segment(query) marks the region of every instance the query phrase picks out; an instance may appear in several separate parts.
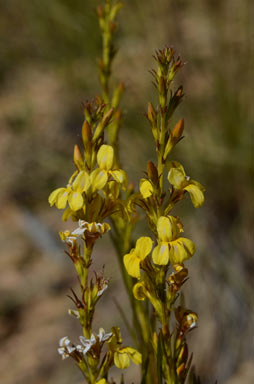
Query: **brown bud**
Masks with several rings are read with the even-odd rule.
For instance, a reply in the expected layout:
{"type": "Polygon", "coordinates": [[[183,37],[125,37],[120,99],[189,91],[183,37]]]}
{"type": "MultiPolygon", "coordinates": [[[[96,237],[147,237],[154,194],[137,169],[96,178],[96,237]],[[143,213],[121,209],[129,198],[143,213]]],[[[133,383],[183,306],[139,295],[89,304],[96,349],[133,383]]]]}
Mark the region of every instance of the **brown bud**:
{"type": "Polygon", "coordinates": [[[183,95],[183,90],[182,86],[180,86],[177,91],[175,95],[179,98],[180,97],[183,95]]]}
{"type": "Polygon", "coordinates": [[[184,120],[183,118],[179,120],[173,129],[172,133],[172,137],[178,140],[180,139],[183,133],[184,129],[184,120]]]}
{"type": "Polygon", "coordinates": [[[74,148],[74,153],[73,157],[74,163],[79,170],[82,168],[83,164],[83,162],[82,155],[78,146],[79,145],[75,145],[74,148]]]}
{"type": "Polygon", "coordinates": [[[149,102],[148,105],[147,115],[148,119],[151,124],[155,124],[156,122],[156,112],[151,102],[149,102]]]}
{"type": "Polygon", "coordinates": [[[114,120],[115,119],[118,121],[122,119],[123,114],[121,110],[119,109],[117,110],[116,111],[114,116],[114,120]]]}
{"type": "Polygon", "coordinates": [[[105,17],[104,16],[104,11],[102,6],[100,4],[96,9],[98,17],[101,18],[105,17]]]}
{"type": "Polygon", "coordinates": [[[152,180],[151,181],[155,184],[157,184],[158,180],[158,173],[157,168],[152,161],[149,161],[147,164],[147,170],[148,178],[152,180]]]}
{"type": "Polygon", "coordinates": [[[87,144],[91,142],[92,136],[91,128],[88,122],[86,120],[83,124],[82,129],[82,138],[85,148],[87,144]]]}

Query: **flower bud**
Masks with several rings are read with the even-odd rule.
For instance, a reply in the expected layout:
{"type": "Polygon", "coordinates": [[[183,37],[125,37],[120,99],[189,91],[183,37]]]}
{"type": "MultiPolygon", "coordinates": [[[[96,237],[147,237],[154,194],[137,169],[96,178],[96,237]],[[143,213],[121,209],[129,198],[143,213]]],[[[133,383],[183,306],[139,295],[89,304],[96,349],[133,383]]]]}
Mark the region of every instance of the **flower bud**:
{"type": "Polygon", "coordinates": [[[117,108],[117,106],[118,106],[122,95],[125,87],[123,83],[124,82],[120,82],[116,89],[115,89],[112,100],[112,107],[117,108]]]}
{"type": "Polygon", "coordinates": [[[74,163],[79,170],[81,170],[84,164],[82,157],[82,155],[78,146],[79,145],[75,145],[74,148],[74,153],[73,157],[74,163]]]}
{"type": "Polygon", "coordinates": [[[149,102],[148,105],[147,115],[148,119],[149,120],[151,124],[155,124],[156,122],[156,112],[151,102],[149,102]]]}
{"type": "Polygon", "coordinates": [[[197,326],[197,322],[198,318],[197,314],[194,312],[188,312],[190,313],[185,313],[185,315],[182,321],[182,327],[184,332],[188,331],[192,329],[197,326]]]}
{"type": "Polygon", "coordinates": [[[91,128],[88,122],[85,120],[84,124],[83,122],[82,131],[82,138],[84,146],[85,147],[91,142],[92,136],[91,128]]]}
{"type": "Polygon", "coordinates": [[[157,168],[152,161],[149,161],[147,164],[147,170],[148,178],[156,185],[158,182],[158,172],[157,168]]]}
{"type": "Polygon", "coordinates": [[[103,18],[104,16],[104,11],[102,6],[100,4],[99,7],[98,5],[96,9],[97,15],[99,18],[103,18]]]}
{"type": "Polygon", "coordinates": [[[184,120],[183,118],[179,120],[173,129],[172,134],[172,138],[176,139],[178,141],[181,137],[183,133],[184,129],[184,120]]]}
{"type": "Polygon", "coordinates": [[[93,139],[96,140],[100,137],[103,132],[104,128],[108,125],[112,117],[114,112],[114,108],[110,108],[105,114],[102,119],[101,121],[96,128],[93,139]]]}

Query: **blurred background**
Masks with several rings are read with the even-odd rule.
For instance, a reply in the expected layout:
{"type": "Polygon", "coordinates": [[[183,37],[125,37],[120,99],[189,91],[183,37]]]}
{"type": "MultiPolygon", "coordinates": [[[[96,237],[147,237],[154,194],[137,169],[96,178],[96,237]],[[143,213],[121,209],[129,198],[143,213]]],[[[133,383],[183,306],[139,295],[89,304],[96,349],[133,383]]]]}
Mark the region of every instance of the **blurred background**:
{"type": "MultiPolygon", "coordinates": [[[[254,225],[253,181],[254,171],[253,151],[254,97],[254,2],[250,0],[126,0],[124,8],[121,12],[117,43],[119,50],[114,66],[115,80],[120,79],[126,83],[127,89],[123,102],[124,122],[121,134],[122,163],[135,182],[142,176],[147,162],[155,157],[152,136],[145,115],[148,100],[157,103],[149,72],[155,65],[152,55],[156,49],[172,44],[186,64],[174,85],[184,85],[186,97],[175,118],[185,117],[185,138],[172,154],[172,158],[183,163],[187,173],[207,187],[205,206],[195,211],[187,200],[177,212],[183,219],[186,236],[195,240],[198,250],[189,265],[190,278],[185,288],[187,306],[199,313],[199,327],[189,336],[197,371],[204,383],[249,384],[254,383],[254,300],[253,287],[254,265],[252,229],[254,225]]],[[[99,93],[96,65],[101,46],[95,11],[97,0],[32,0],[28,1],[0,0],[0,147],[1,201],[0,234],[1,249],[0,266],[0,375],[2,384],[22,384],[28,381],[35,384],[82,383],[82,377],[70,359],[62,362],[56,351],[59,338],[66,335],[76,341],[80,332],[78,324],[66,314],[72,305],[66,297],[70,287],[76,284],[74,271],[58,238],[58,231],[66,227],[61,221],[61,212],[48,206],[47,197],[52,190],[65,184],[73,169],[72,159],[73,145],[79,141],[83,117],[81,103],[99,93]]],[[[98,270],[106,263],[106,273],[110,278],[110,286],[98,308],[95,324],[95,331],[101,325],[107,330],[122,321],[113,301],[126,302],[125,308],[128,313],[128,306],[110,242],[107,238],[97,245],[94,266],[98,270]]],[[[129,369],[126,378],[135,380],[135,370],[129,369]]],[[[123,324],[123,333],[126,341],[127,334],[123,324]]]]}

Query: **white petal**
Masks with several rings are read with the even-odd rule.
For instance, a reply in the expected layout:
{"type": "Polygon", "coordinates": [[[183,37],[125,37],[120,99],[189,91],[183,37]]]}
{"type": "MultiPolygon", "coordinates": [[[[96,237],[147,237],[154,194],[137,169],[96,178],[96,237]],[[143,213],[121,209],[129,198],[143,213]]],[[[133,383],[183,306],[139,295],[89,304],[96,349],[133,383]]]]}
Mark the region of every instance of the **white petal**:
{"type": "Polygon", "coordinates": [[[80,336],[79,338],[81,342],[85,347],[91,343],[90,339],[86,339],[84,336],[80,336]]]}
{"type": "Polygon", "coordinates": [[[59,340],[59,345],[60,347],[64,347],[70,344],[70,341],[68,337],[66,336],[62,338],[59,340]]]}
{"type": "Polygon", "coordinates": [[[72,234],[73,235],[79,236],[83,234],[85,231],[85,229],[83,228],[78,227],[78,228],[73,231],[72,234]]]}
{"type": "Polygon", "coordinates": [[[95,334],[92,334],[90,340],[90,341],[92,345],[96,343],[96,339],[94,335],[95,334]]]}
{"type": "Polygon", "coordinates": [[[76,348],[77,351],[79,352],[83,352],[84,349],[81,345],[77,345],[76,348]]]}
{"type": "Polygon", "coordinates": [[[62,359],[65,359],[69,357],[70,356],[66,353],[64,348],[58,348],[58,353],[61,355],[62,359]]]}
{"type": "Polygon", "coordinates": [[[98,291],[97,295],[98,297],[102,295],[104,291],[108,288],[108,286],[106,283],[105,285],[102,289],[98,291]]]}
{"type": "Polygon", "coordinates": [[[76,348],[73,346],[72,347],[68,346],[66,347],[69,354],[75,351],[76,348]]]}
{"type": "Polygon", "coordinates": [[[79,311],[70,309],[68,310],[68,314],[76,318],[77,319],[81,318],[80,317],[79,311]]]}
{"type": "Polygon", "coordinates": [[[101,329],[100,327],[98,336],[100,343],[102,341],[105,334],[105,330],[102,328],[101,329]]]}
{"type": "Polygon", "coordinates": [[[102,340],[103,341],[105,341],[111,338],[112,334],[112,332],[105,334],[102,340]]]}
{"type": "Polygon", "coordinates": [[[82,352],[83,352],[83,356],[84,355],[89,351],[92,346],[92,344],[90,343],[88,344],[87,344],[85,348],[84,348],[82,352]]]}

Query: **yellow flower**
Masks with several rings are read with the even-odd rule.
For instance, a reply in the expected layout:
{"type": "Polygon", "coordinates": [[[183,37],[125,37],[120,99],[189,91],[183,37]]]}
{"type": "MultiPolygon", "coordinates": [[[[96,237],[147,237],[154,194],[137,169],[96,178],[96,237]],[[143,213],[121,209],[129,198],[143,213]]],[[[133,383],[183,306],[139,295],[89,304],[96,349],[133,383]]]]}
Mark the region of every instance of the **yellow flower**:
{"type": "Polygon", "coordinates": [[[111,176],[113,180],[120,184],[126,185],[127,181],[127,176],[125,172],[121,169],[117,169],[113,170],[114,156],[114,150],[112,146],[106,145],[102,145],[99,150],[97,154],[97,158],[98,168],[94,170],[91,174],[91,182],[93,191],[100,190],[98,189],[103,189],[106,184],[111,176]]]}
{"type": "Polygon", "coordinates": [[[154,190],[152,184],[149,180],[142,178],[140,181],[139,190],[140,188],[140,193],[141,193],[143,198],[147,198],[151,196],[152,195],[154,190]]]}
{"type": "Polygon", "coordinates": [[[152,255],[153,260],[155,264],[162,265],[167,265],[170,260],[172,265],[181,263],[185,260],[190,258],[194,254],[195,250],[195,246],[193,242],[187,238],[179,237],[181,231],[179,227],[178,222],[176,218],[172,216],[164,217],[166,216],[161,216],[158,221],[157,225],[158,239],[159,237],[158,244],[154,249],[152,255]]]}
{"type": "Polygon", "coordinates": [[[201,206],[204,202],[204,193],[205,189],[201,184],[196,181],[191,179],[187,176],[182,165],[179,162],[173,161],[168,164],[169,171],[168,176],[168,180],[170,183],[175,189],[187,191],[190,195],[193,204],[195,208],[197,208],[201,206]]]}
{"type": "Polygon", "coordinates": [[[95,383],[97,384],[107,384],[107,382],[105,378],[101,379],[100,380],[95,383]]]}
{"type": "Polygon", "coordinates": [[[151,251],[153,243],[153,241],[148,237],[142,237],[138,239],[136,243],[136,247],[130,251],[130,253],[125,255],[124,258],[124,264],[127,271],[130,276],[140,279],[140,265],[141,261],[143,261],[151,251]]]}
{"type": "Polygon", "coordinates": [[[123,369],[128,368],[130,364],[130,358],[134,364],[138,365],[142,363],[142,356],[138,351],[133,348],[129,347],[124,347],[114,352],[114,363],[118,368],[123,369]]]}
{"type": "Polygon", "coordinates": [[[58,209],[64,209],[68,201],[71,211],[77,211],[83,207],[84,203],[83,192],[87,192],[90,186],[90,177],[85,171],[81,171],[76,175],[76,172],[72,175],[66,188],[59,188],[53,191],[49,196],[48,200],[51,206],[55,204],[58,209]],[[72,184],[72,179],[76,176],[74,182],[72,184]]]}

